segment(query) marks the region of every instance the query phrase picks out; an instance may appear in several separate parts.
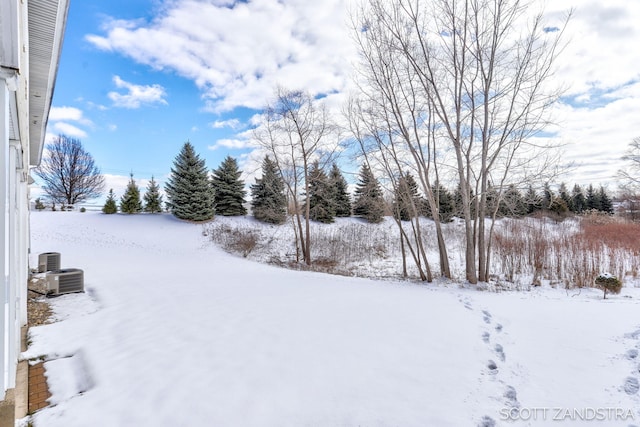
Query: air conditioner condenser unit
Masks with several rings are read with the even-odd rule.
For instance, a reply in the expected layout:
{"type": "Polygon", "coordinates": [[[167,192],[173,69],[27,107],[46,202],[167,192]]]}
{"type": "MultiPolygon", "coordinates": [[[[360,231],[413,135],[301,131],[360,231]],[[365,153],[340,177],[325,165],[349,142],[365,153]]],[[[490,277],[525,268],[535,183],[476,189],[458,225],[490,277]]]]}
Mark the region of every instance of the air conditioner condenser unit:
{"type": "Polygon", "coordinates": [[[75,268],[69,268],[65,269],[60,269],[51,271],[46,274],[48,292],[51,294],[56,295],[79,292],[84,292],[84,275],[83,270],[75,268]]]}
{"type": "Polygon", "coordinates": [[[60,270],[60,263],[61,257],[60,253],[56,252],[46,252],[39,254],[38,260],[38,271],[39,273],[55,270],[60,270]]]}

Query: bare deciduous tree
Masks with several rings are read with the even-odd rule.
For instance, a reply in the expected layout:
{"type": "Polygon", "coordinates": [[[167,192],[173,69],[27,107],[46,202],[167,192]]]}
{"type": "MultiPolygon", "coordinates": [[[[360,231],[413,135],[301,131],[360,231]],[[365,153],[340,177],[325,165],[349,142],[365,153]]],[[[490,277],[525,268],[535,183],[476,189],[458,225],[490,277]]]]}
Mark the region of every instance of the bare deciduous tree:
{"type": "Polygon", "coordinates": [[[308,196],[301,202],[302,194],[309,194],[309,171],[314,160],[321,160],[325,163],[330,161],[339,139],[335,134],[336,127],[332,124],[327,107],[308,93],[278,88],[275,98],[263,111],[261,124],[254,133],[255,140],[272,156],[285,184],[290,206],[293,206],[294,229],[296,233],[296,246],[302,254],[305,264],[311,265],[311,240],[309,220],[310,205],[308,196]]]}
{"type": "Polygon", "coordinates": [[[53,202],[72,205],[81,202],[100,196],[104,189],[104,178],[101,174],[100,170],[95,164],[93,157],[84,149],[80,140],[63,135],[59,135],[51,143],[46,146],[47,151],[39,167],[35,169],[35,174],[44,181],[43,190],[53,202]]]}
{"type": "MultiPolygon", "coordinates": [[[[561,49],[560,39],[568,18],[559,26],[545,26],[542,13],[529,15],[530,2],[517,0],[408,0],[369,0],[353,21],[365,68],[365,84],[360,86],[367,99],[380,111],[381,128],[388,127],[386,146],[402,143],[404,150],[396,150],[400,162],[412,161],[412,169],[418,171],[424,192],[433,212],[437,212],[435,196],[430,189],[440,183],[437,166],[446,167],[455,172],[461,196],[462,213],[465,223],[465,278],[472,283],[489,280],[491,230],[485,223],[485,218],[496,214],[487,210],[486,196],[493,185],[497,206],[512,177],[529,173],[545,163],[540,161],[548,147],[532,138],[549,123],[550,106],[560,97],[560,89],[550,85],[554,62],[561,49]],[[444,153],[448,154],[452,162],[436,159],[444,153]]],[[[441,261],[446,250],[442,244],[441,261]]]]}
{"type": "Polygon", "coordinates": [[[622,169],[618,172],[623,189],[630,190],[628,189],[640,190],[640,137],[635,137],[629,144],[629,148],[621,160],[628,162],[627,169],[622,169]]]}

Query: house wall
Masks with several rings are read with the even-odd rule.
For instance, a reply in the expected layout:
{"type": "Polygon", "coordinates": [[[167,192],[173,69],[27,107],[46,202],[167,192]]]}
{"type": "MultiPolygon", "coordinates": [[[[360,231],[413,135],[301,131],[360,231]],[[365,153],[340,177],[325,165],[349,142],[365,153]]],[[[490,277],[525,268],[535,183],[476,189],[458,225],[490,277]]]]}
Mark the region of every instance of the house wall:
{"type": "Polygon", "coordinates": [[[17,363],[20,350],[20,328],[27,323],[26,301],[27,293],[29,238],[28,184],[29,134],[29,110],[28,89],[29,61],[26,41],[28,36],[27,19],[27,3],[16,0],[0,0],[0,36],[1,40],[0,45],[0,198],[1,202],[0,217],[0,238],[2,243],[0,247],[0,401],[4,397],[6,390],[15,387],[17,363]]]}

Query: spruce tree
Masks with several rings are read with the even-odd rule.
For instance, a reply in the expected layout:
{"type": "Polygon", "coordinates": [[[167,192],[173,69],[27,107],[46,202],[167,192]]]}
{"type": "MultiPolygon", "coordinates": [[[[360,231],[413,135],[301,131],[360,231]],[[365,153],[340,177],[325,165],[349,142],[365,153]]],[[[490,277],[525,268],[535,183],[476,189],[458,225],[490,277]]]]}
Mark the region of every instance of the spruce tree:
{"type": "Polygon", "coordinates": [[[583,191],[579,184],[575,184],[572,193],[571,198],[571,202],[570,206],[571,206],[573,212],[579,214],[583,212],[587,209],[586,199],[583,191]]]}
{"type": "Polygon", "coordinates": [[[418,186],[414,178],[410,173],[406,172],[398,180],[398,184],[395,190],[393,206],[393,213],[395,218],[403,221],[407,221],[415,217],[419,214],[418,210],[420,205],[420,197],[418,191],[418,186]]]}
{"type": "Polygon", "coordinates": [[[148,185],[146,192],[143,198],[144,200],[144,211],[150,213],[157,213],[162,212],[162,196],[159,192],[159,187],[155,180],[153,175],[148,185]]]}
{"type": "Polygon", "coordinates": [[[113,189],[110,189],[105,203],[102,209],[102,212],[106,214],[113,214],[117,213],[117,205],[114,194],[113,189]]]}
{"type": "Polygon", "coordinates": [[[346,181],[336,163],[333,163],[328,179],[332,190],[332,196],[335,207],[335,217],[347,217],[351,216],[352,208],[350,197],[348,191],[348,186],[346,181]]]}
{"type": "Polygon", "coordinates": [[[532,185],[529,185],[525,198],[527,207],[527,214],[532,214],[538,211],[542,208],[542,199],[535,190],[532,185]]]}
{"type": "Polygon", "coordinates": [[[335,207],[332,189],[327,176],[316,160],[311,166],[309,173],[309,194],[306,196],[309,197],[309,219],[324,223],[330,223],[334,222],[335,212],[335,207]]]}
{"type": "Polygon", "coordinates": [[[251,186],[251,202],[252,212],[255,218],[260,221],[273,224],[282,224],[286,219],[286,199],[283,179],[278,172],[276,164],[267,155],[262,162],[262,177],[257,179],[255,184],[251,186]]]}
{"type": "Polygon", "coordinates": [[[211,220],[214,216],[214,196],[212,187],[209,181],[205,161],[196,154],[193,145],[187,141],[174,161],[169,180],[164,187],[168,198],[167,206],[173,215],[180,219],[195,221],[204,221],[211,220]]]}
{"type": "Polygon", "coordinates": [[[600,201],[600,211],[610,215],[614,214],[614,210],[613,203],[611,199],[608,195],[604,187],[600,185],[598,192],[598,197],[600,201]]]}
{"type": "Polygon", "coordinates": [[[374,223],[378,223],[382,221],[384,216],[384,202],[382,190],[380,184],[373,174],[368,165],[364,164],[360,170],[359,179],[355,190],[354,211],[354,215],[363,217],[369,222],[374,223]]]}
{"type": "Polygon", "coordinates": [[[130,180],[124,193],[120,201],[120,211],[124,213],[133,214],[138,213],[142,211],[142,205],[140,197],[140,192],[138,187],[133,178],[133,172],[130,175],[130,180]]]}
{"type": "Polygon", "coordinates": [[[434,190],[434,194],[437,198],[439,213],[440,220],[444,222],[450,222],[454,214],[455,209],[455,205],[453,196],[448,189],[440,184],[434,190]]]}
{"type": "Polygon", "coordinates": [[[570,195],[565,183],[561,183],[558,190],[558,194],[560,198],[561,198],[567,207],[569,211],[573,212],[573,205],[571,195],[570,195]]]}
{"type": "Polygon", "coordinates": [[[241,173],[238,167],[237,162],[233,157],[227,156],[220,165],[219,168],[213,171],[212,184],[214,192],[214,198],[216,214],[226,216],[235,216],[246,215],[247,211],[244,206],[246,193],[244,186],[244,181],[240,179],[241,173]]]}
{"type": "Polygon", "coordinates": [[[586,208],[589,210],[594,210],[601,211],[601,201],[597,192],[591,183],[587,189],[586,200],[586,208]]]}
{"type": "Polygon", "coordinates": [[[542,204],[542,208],[545,210],[550,210],[555,198],[555,196],[548,182],[547,181],[544,185],[543,189],[542,204]]]}
{"type": "Polygon", "coordinates": [[[515,185],[511,184],[507,189],[503,198],[501,201],[500,213],[502,216],[513,217],[518,217],[523,216],[527,214],[527,205],[522,195],[518,189],[515,185]]]}

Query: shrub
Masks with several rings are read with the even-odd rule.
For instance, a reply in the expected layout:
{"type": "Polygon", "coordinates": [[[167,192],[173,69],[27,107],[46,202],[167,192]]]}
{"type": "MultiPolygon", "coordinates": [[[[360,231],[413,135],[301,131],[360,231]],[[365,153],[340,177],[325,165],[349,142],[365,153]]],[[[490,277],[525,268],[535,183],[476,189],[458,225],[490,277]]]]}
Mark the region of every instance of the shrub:
{"type": "Polygon", "coordinates": [[[82,213],[86,212],[86,208],[85,207],[81,207],[80,210],[81,214],[82,213]]]}
{"type": "Polygon", "coordinates": [[[595,280],[596,287],[604,291],[604,295],[603,299],[607,299],[606,298],[607,291],[614,294],[619,294],[621,290],[622,286],[622,282],[618,278],[607,273],[599,275],[595,280]]]}
{"type": "Polygon", "coordinates": [[[35,209],[38,210],[43,210],[45,209],[45,205],[42,202],[40,198],[37,198],[35,201],[35,209]]]}

